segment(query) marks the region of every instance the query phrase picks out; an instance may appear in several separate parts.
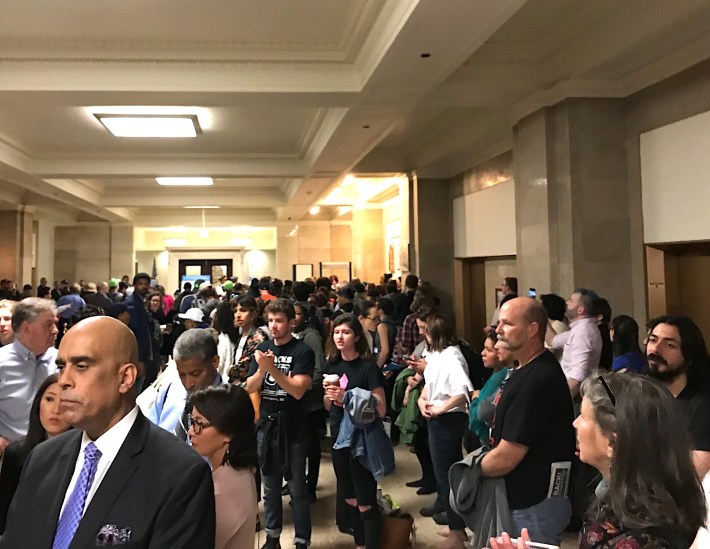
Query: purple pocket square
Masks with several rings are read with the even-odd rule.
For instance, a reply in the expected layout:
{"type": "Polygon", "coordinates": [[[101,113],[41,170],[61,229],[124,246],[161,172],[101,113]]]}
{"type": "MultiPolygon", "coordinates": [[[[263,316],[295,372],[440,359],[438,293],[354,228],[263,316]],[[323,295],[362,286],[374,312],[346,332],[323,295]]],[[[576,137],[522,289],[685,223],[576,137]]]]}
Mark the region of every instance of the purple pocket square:
{"type": "Polygon", "coordinates": [[[127,527],[122,529],[114,525],[107,524],[102,527],[97,536],[96,541],[96,545],[101,547],[122,545],[130,542],[131,538],[131,528],[127,527]]]}

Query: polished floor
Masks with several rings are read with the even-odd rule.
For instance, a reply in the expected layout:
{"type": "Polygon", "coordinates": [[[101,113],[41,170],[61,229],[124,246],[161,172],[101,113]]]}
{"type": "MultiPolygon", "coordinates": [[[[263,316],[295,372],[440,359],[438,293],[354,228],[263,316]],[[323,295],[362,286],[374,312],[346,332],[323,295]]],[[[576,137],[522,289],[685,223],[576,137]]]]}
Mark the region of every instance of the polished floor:
{"type": "MultiPolygon", "coordinates": [[[[417,496],[414,489],[405,486],[405,482],[419,478],[421,472],[415,457],[406,446],[399,445],[395,449],[397,469],[395,473],[385,478],[381,484],[383,491],[388,494],[405,510],[415,516],[416,539],[413,547],[422,548],[434,548],[441,539],[436,533],[441,527],[436,525],[432,519],[422,517],[417,513],[420,508],[434,502],[434,496],[417,496]]],[[[354,545],[352,538],[339,532],[335,524],[335,480],[329,454],[324,451],[321,466],[321,475],[317,494],[318,500],[312,507],[313,532],[311,548],[353,549],[354,545]]],[[[281,543],[284,548],[292,547],[293,531],[291,524],[290,508],[287,504],[289,499],[287,495],[284,499],[284,530],[281,537],[281,543]]],[[[578,547],[577,536],[570,534],[562,545],[562,549],[572,549],[578,547]]],[[[255,547],[261,547],[264,541],[264,535],[262,531],[255,547]]]]}

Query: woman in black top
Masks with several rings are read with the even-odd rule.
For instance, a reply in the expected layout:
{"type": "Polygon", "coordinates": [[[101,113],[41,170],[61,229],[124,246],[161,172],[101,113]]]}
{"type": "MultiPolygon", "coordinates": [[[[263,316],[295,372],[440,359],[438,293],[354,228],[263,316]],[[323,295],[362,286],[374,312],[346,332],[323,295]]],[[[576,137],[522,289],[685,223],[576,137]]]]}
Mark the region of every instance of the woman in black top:
{"type": "MultiPolygon", "coordinates": [[[[336,440],[344,414],[343,405],[346,391],[356,388],[361,388],[369,391],[378,399],[377,412],[381,418],[385,413],[385,396],[377,366],[373,360],[360,322],[354,315],[346,313],[337,317],[333,323],[333,336],[327,343],[326,356],[330,364],[329,374],[338,374],[341,381],[337,384],[330,384],[324,380],[324,404],[330,415],[332,437],[336,440]]],[[[349,522],[353,530],[357,548],[380,549],[381,526],[377,498],[377,484],[371,472],[352,456],[350,447],[332,451],[332,459],[337,481],[337,499],[344,499],[347,506],[349,522]]]]}
{"type": "Polygon", "coordinates": [[[67,431],[70,427],[59,413],[59,404],[61,389],[58,383],[58,374],[52,374],[41,384],[36,394],[31,407],[28,431],[26,437],[10,444],[5,451],[0,472],[0,534],[4,534],[8,510],[19,482],[20,476],[25,462],[31,450],[37,445],[51,437],[67,431]]]}

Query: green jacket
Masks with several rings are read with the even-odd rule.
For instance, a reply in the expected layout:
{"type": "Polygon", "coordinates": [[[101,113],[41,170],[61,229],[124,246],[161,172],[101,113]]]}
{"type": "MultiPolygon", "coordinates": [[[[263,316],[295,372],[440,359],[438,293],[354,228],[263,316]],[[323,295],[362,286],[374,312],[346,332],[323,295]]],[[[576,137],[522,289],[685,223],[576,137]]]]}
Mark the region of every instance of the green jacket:
{"type": "Polygon", "coordinates": [[[407,381],[409,377],[413,376],[416,372],[410,368],[406,368],[396,377],[391,403],[392,409],[400,412],[394,424],[400,428],[400,441],[408,445],[412,443],[414,435],[419,427],[418,420],[421,414],[417,402],[421,392],[420,388],[414,388],[410,392],[407,406],[402,405],[407,385],[407,381]]]}

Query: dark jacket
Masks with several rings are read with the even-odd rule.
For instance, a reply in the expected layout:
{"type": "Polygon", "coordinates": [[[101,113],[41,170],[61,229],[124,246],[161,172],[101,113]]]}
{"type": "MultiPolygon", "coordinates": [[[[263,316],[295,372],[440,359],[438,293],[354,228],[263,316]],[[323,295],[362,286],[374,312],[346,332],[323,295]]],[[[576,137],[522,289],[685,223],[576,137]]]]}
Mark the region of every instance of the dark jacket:
{"type": "Polygon", "coordinates": [[[24,438],[7,446],[2,459],[2,467],[0,470],[0,535],[4,533],[6,525],[7,516],[11,502],[16,491],[25,461],[28,454],[24,447],[24,438]]]}
{"type": "MultiPolygon", "coordinates": [[[[130,532],[130,544],[124,547],[139,548],[214,548],[215,522],[214,490],[210,468],[205,460],[173,435],[154,425],[140,413],[87,508],[69,549],[83,549],[97,546],[99,533],[114,528],[130,532]]],[[[60,511],[79,453],[83,432],[77,429],[50,439],[36,447],[29,455],[10,509],[6,531],[0,543],[1,549],[51,549],[60,511]]]]}
{"type": "Polygon", "coordinates": [[[130,318],[129,328],[133,331],[138,344],[139,360],[145,364],[151,360],[152,356],[152,345],[151,341],[152,335],[152,323],[148,312],[145,307],[143,300],[135,292],[123,302],[129,310],[130,318]]]}

